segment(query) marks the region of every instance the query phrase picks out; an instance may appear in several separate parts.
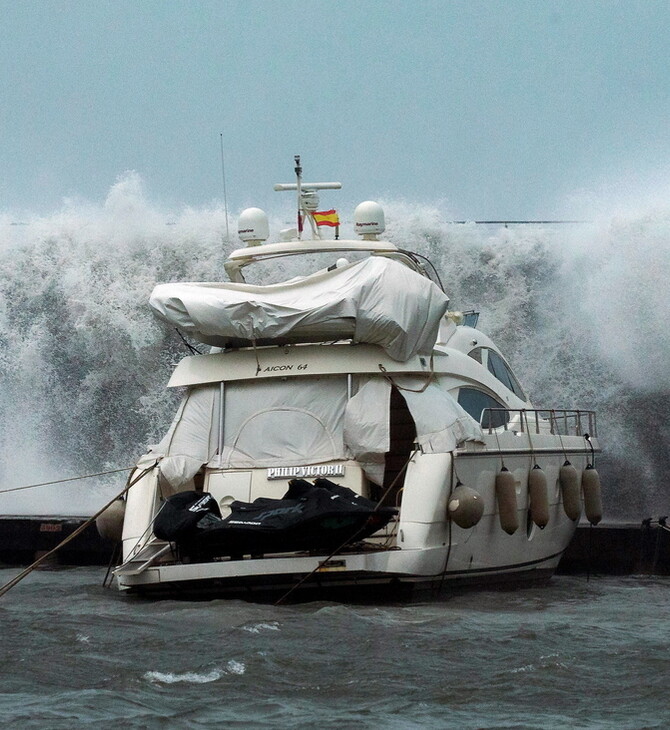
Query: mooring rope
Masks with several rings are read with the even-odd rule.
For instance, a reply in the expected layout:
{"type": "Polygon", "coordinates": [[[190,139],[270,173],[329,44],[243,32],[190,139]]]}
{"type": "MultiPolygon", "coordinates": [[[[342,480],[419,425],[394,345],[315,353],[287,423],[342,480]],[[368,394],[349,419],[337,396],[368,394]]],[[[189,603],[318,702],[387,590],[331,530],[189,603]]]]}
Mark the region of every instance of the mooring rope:
{"type": "MultiPolygon", "coordinates": [[[[555,424],[556,430],[565,461],[567,462],[569,461],[560,430],[554,409],[550,409],[550,422],[552,425],[555,424]]],[[[567,417],[566,416],[563,422],[567,422],[567,417]]],[[[566,424],[566,431],[568,431],[567,423],[566,424]]],[[[566,435],[570,435],[567,432],[566,435]]]]}
{"type": "Polygon", "coordinates": [[[93,522],[109,507],[117,500],[126,494],[134,484],[135,484],[154,468],[158,462],[157,461],[152,464],[143,470],[134,478],[128,481],[122,491],[113,498],[91,517],[87,520],[63,540],[54,548],[47,552],[7,583],[0,587],[0,598],[4,595],[53,554],[80,534],[93,522]]]}
{"type": "MultiPolygon", "coordinates": [[[[452,532],[453,520],[449,515],[449,503],[455,487],[461,484],[455,469],[455,462],[456,452],[455,450],[450,453],[451,458],[450,471],[450,489],[447,498],[448,535],[448,545],[446,554],[444,567],[441,576],[439,585],[436,591],[433,589],[434,595],[439,596],[442,591],[446,577],[453,544],[452,537],[452,532]],[[454,476],[456,479],[456,485],[454,482],[454,476]]],[[[502,452],[501,459],[502,461],[502,452]]]]}
{"type": "Polygon", "coordinates": [[[3,494],[17,491],[52,485],[90,478],[101,476],[129,471],[135,468],[135,465],[130,467],[117,469],[79,476],[50,481],[1,490],[0,489],[0,494],[3,494]]]}
{"type": "MultiPolygon", "coordinates": [[[[535,466],[537,466],[537,461],[531,437],[530,428],[528,418],[528,414],[526,409],[521,409],[521,422],[525,421],[526,431],[528,438],[530,453],[532,459],[535,466]]],[[[535,413],[537,418],[537,410],[535,413]]]]}

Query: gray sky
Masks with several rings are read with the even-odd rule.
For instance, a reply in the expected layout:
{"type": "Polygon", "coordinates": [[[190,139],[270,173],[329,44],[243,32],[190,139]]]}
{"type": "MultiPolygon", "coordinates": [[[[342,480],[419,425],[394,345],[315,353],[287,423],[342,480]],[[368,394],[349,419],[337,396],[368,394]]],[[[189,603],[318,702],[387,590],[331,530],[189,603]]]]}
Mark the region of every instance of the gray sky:
{"type": "Polygon", "coordinates": [[[47,213],[59,208],[65,197],[100,202],[120,174],[135,169],[143,178],[149,198],[161,207],[200,206],[222,199],[219,134],[224,134],[228,199],[232,211],[247,205],[276,206],[272,183],[292,180],[293,154],[301,153],[307,179],[341,179],[346,189],[327,205],[378,197],[439,204],[456,217],[474,218],[570,216],[570,200],[580,191],[615,185],[626,187],[665,177],[670,155],[670,2],[659,0],[486,1],[482,0],[189,0],[0,0],[0,213],[47,213]]]}

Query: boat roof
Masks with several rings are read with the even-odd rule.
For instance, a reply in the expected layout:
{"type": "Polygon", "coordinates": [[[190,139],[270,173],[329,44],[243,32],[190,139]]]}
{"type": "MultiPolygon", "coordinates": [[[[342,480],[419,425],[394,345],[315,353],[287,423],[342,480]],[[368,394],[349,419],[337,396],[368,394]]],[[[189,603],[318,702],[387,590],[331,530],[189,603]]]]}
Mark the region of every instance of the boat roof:
{"type": "Polygon", "coordinates": [[[396,252],[400,251],[393,243],[386,241],[373,240],[327,239],[306,239],[300,240],[285,241],[251,246],[235,250],[229,256],[229,260],[242,260],[262,258],[272,255],[287,255],[303,253],[333,252],[350,250],[376,252],[396,252]]]}
{"type": "MultiPolygon", "coordinates": [[[[379,346],[344,342],[340,344],[319,345],[307,344],[246,348],[235,351],[189,356],[183,359],[176,367],[167,387],[180,387],[211,383],[293,376],[297,375],[308,376],[346,374],[377,374],[388,373],[419,374],[431,372],[430,356],[415,355],[405,362],[394,361],[379,346]]],[[[445,354],[433,352],[433,372],[447,371],[445,354]]]]}
{"type": "Polygon", "coordinates": [[[240,282],[242,278],[240,272],[243,267],[255,262],[282,257],[318,253],[344,253],[348,252],[367,253],[374,255],[381,255],[396,259],[420,273],[425,274],[411,256],[389,241],[371,240],[329,239],[308,239],[306,240],[296,240],[256,245],[234,250],[229,256],[224,265],[226,272],[232,281],[240,282]]]}

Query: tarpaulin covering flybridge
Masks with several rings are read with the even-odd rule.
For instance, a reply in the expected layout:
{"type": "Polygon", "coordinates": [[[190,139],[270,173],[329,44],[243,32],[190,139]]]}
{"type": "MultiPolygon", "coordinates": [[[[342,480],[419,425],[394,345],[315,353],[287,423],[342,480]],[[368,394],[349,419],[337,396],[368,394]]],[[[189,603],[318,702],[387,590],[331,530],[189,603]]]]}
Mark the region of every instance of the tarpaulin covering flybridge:
{"type": "Polygon", "coordinates": [[[355,342],[377,344],[393,359],[404,362],[417,354],[430,354],[436,341],[440,321],[447,309],[449,301],[445,294],[429,280],[400,263],[384,257],[372,256],[362,261],[274,285],[260,286],[236,283],[175,283],[156,285],[149,302],[158,317],[204,343],[220,347],[325,341],[352,338],[355,342]]]}
{"type": "MultiPolygon", "coordinates": [[[[356,458],[372,481],[382,483],[384,471],[384,455],[390,449],[390,396],[392,383],[382,375],[353,377],[354,396],[349,399],[346,375],[329,376],[242,381],[193,387],[188,391],[166,436],[152,451],[161,458],[159,468],[164,479],[177,491],[189,482],[203,464],[218,468],[239,468],[297,466],[356,458]]],[[[425,377],[404,375],[391,378],[406,402],[416,426],[417,442],[425,453],[447,453],[464,441],[482,439],[481,429],[437,380],[426,381],[425,377]]]]}

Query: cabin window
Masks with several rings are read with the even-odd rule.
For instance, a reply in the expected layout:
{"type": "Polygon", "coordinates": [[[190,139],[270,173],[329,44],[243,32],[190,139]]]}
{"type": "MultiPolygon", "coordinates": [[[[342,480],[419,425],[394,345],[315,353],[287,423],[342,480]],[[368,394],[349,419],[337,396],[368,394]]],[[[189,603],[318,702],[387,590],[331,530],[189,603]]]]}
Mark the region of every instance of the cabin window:
{"type": "Polygon", "coordinates": [[[490,372],[511,391],[520,398],[525,400],[525,396],[521,387],[507,364],[499,354],[493,350],[489,350],[488,355],[487,367],[490,372]]]}
{"type": "Polygon", "coordinates": [[[496,351],[490,348],[478,347],[468,353],[469,357],[486,366],[490,373],[507,388],[521,399],[526,401],[526,397],[518,381],[505,361],[496,351]]]}
{"type": "Polygon", "coordinates": [[[460,387],[458,397],[458,402],[466,412],[485,428],[497,428],[506,424],[509,420],[509,415],[508,411],[487,411],[482,418],[485,409],[506,409],[505,405],[501,403],[491,396],[484,392],[473,388],[460,387]]]}
{"type": "Polygon", "coordinates": [[[484,348],[478,347],[468,353],[469,357],[470,357],[478,362],[478,363],[483,364],[482,361],[482,349],[484,348]]]}

